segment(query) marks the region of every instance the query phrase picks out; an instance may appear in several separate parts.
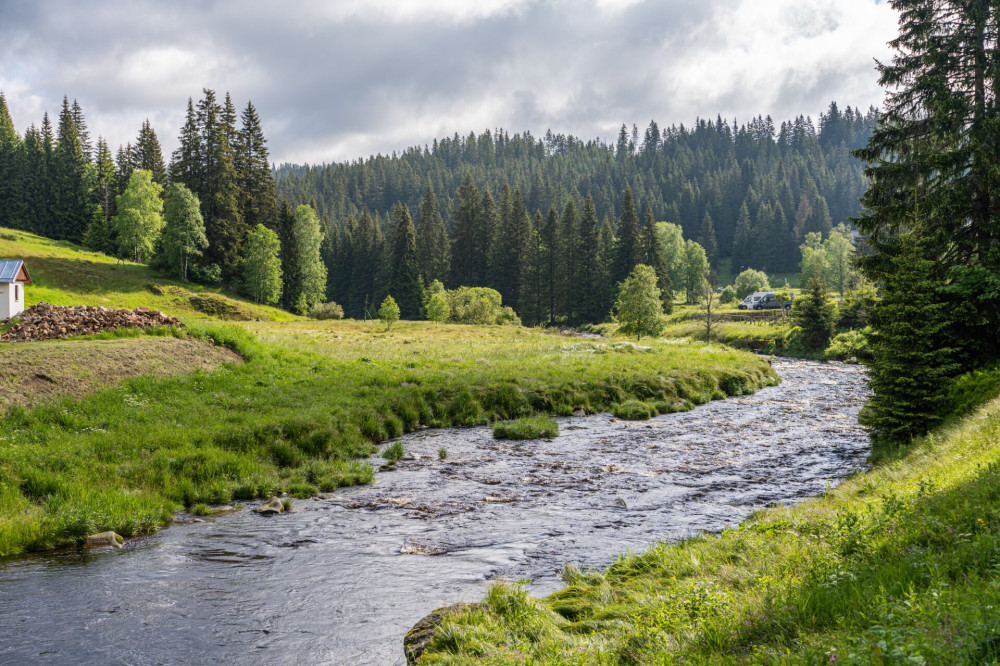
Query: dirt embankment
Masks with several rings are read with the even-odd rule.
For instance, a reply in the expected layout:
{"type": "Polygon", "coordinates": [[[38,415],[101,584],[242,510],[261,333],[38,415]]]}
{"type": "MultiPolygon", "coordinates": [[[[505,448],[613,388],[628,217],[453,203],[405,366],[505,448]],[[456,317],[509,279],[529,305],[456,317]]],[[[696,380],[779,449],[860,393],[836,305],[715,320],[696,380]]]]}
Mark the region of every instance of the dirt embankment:
{"type": "Polygon", "coordinates": [[[142,375],[165,377],[181,375],[200,370],[210,370],[225,362],[242,363],[242,358],[232,350],[192,338],[154,337],[141,337],[129,339],[58,341],[0,346],[0,410],[14,404],[29,406],[59,396],[80,397],[121,380],[142,375]]]}

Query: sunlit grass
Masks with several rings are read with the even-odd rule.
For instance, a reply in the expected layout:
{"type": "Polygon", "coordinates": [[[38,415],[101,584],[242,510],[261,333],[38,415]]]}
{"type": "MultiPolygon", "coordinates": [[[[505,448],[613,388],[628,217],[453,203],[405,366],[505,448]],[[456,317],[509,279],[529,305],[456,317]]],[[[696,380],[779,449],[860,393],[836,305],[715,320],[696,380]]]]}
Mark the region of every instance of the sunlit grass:
{"type": "Polygon", "coordinates": [[[988,664],[1000,658],[1000,403],[996,400],[961,421],[812,501],[759,513],[734,530],[653,547],[641,554],[624,555],[604,572],[581,572],[568,566],[564,578],[567,587],[544,599],[530,599],[516,585],[504,584],[491,591],[485,605],[447,619],[422,664],[693,664],[988,664]]]}

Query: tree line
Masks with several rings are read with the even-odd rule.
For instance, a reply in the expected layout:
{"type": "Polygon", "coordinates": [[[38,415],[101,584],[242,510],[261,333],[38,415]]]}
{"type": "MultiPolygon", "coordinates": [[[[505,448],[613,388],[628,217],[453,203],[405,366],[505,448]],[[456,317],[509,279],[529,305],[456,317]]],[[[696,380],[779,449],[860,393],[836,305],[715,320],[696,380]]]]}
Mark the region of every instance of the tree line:
{"type": "Polygon", "coordinates": [[[467,174],[480,190],[489,190],[496,199],[505,188],[520,191],[529,216],[554,208],[560,212],[571,198],[579,207],[589,193],[598,219],[622,217],[623,189],[630,187],[639,208],[651,210],[655,219],[679,224],[685,237],[701,243],[714,267],[719,259],[731,257],[734,271],[750,266],[772,272],[794,272],[799,262],[798,247],[810,231],[826,236],[834,225],[860,213],[858,199],[865,188],[862,162],[849,152],[865,144],[877,114],[831,103],[816,125],[804,115],[776,126],[769,116],[739,125],[721,118],[661,129],[653,120],[640,137],[639,128],[622,126],[616,144],[548,132],[539,140],[529,132],[510,134],[503,130],[434,140],[433,144],[346,163],[316,166],[283,164],[276,171],[278,194],[295,203],[312,203],[323,218],[336,222],[359,217],[364,209],[385,221],[397,202],[417,211],[429,184],[440,198],[439,210],[449,234],[455,234],[456,222],[452,215],[467,174]]]}
{"type": "Polygon", "coordinates": [[[64,97],[56,128],[46,112],[40,126],[30,125],[22,137],[16,131],[4,95],[0,91],[0,225],[80,243],[109,254],[142,262],[147,261],[184,279],[231,284],[259,302],[280,303],[288,309],[304,312],[324,299],[326,288],[326,268],[319,257],[324,235],[318,216],[307,206],[292,207],[287,201],[279,201],[260,118],[251,101],[239,115],[228,92],[221,102],[214,91],[205,88],[201,101],[189,100],[178,147],[167,166],[156,133],[148,120],[142,123],[135,142],[119,147],[114,155],[103,137],[92,142],[81,105],[64,97]]]}

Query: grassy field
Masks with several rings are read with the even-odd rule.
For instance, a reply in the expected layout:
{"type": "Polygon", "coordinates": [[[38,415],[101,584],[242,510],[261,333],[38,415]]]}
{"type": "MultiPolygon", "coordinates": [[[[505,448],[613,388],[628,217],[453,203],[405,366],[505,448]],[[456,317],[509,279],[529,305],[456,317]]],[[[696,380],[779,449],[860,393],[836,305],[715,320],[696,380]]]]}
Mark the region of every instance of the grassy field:
{"type": "Polygon", "coordinates": [[[644,345],[587,341],[519,327],[440,326],[402,321],[387,333],[379,322],[299,322],[193,326],[189,335],[233,348],[246,362],[172,378],[134,377],[81,399],[60,398],[30,409],[11,406],[0,424],[0,555],[77,543],[87,534],[112,528],[126,537],[159,529],[181,507],[262,498],[282,491],[301,498],[346,485],[372,482],[372,468],[362,460],[384,440],[424,426],[471,425],[541,413],[566,414],[577,408],[603,412],[624,401],[639,400],[656,413],[748,391],[777,380],[766,361],[748,354],[692,342],[662,341],[644,345]]]}
{"type": "MultiPolygon", "coordinates": [[[[501,584],[492,589],[480,608],[450,616],[420,664],[867,664],[1000,664],[1000,400],[994,400],[818,499],[793,507],[764,511],[733,530],[680,543],[658,545],[641,554],[624,556],[605,572],[583,572],[567,567],[565,588],[542,600],[531,599],[517,584],[501,584]]],[[[997,395],[997,373],[983,373],[958,383],[952,406],[969,408],[969,396],[997,395]]]]}
{"type": "Polygon", "coordinates": [[[55,305],[86,305],[133,309],[140,306],[155,308],[185,320],[260,319],[283,321],[297,318],[280,309],[247,303],[215,289],[170,279],[144,265],[118,261],[112,257],[91,251],[66,241],[57,241],[25,232],[0,227],[0,259],[23,259],[34,283],[25,288],[26,305],[45,302],[55,305]]]}

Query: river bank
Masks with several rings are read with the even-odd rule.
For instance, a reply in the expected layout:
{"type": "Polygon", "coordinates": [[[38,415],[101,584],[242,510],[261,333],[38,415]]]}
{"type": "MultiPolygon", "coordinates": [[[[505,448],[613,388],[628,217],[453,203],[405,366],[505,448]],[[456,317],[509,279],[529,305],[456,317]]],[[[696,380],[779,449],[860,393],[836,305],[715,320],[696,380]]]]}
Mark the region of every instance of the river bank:
{"type": "MultiPolygon", "coordinates": [[[[980,664],[1000,661],[1000,629],[996,614],[1000,596],[1000,401],[993,400],[908,448],[882,459],[876,467],[803,504],[759,512],[735,529],[655,547],[620,559],[603,571],[567,571],[563,587],[543,599],[532,598],[522,586],[512,582],[492,587],[482,604],[450,615],[438,629],[420,664],[508,663],[564,664],[980,664]]],[[[995,394],[995,378],[984,373],[957,383],[950,403],[962,404],[969,395],[995,394]]]]}
{"type": "Polygon", "coordinates": [[[495,440],[487,427],[425,430],[401,438],[408,454],[393,471],[377,472],[374,485],[344,489],[323,500],[296,500],[297,512],[268,519],[246,511],[180,524],[155,535],[131,540],[122,551],[97,556],[75,551],[8,560],[1,568],[0,631],[13,638],[0,647],[0,661],[63,663],[80,655],[79,661],[274,663],[293,658],[305,663],[402,664],[402,638],[412,623],[439,605],[482,598],[493,581],[527,579],[534,595],[558,590],[566,563],[585,570],[607,567],[626,551],[639,552],[655,542],[735,526],[754,510],[820,493],[863,466],[868,446],[854,419],[866,393],[859,367],[778,360],[774,362],[782,384],[644,422],[623,422],[607,414],[559,419],[560,433],[555,439],[517,442],[495,440]],[[445,461],[436,455],[440,447],[449,451],[445,461]]]}
{"type": "Polygon", "coordinates": [[[264,322],[235,326],[192,325],[192,334],[234,349],[245,362],[173,378],[137,377],[82,398],[61,398],[33,408],[10,407],[0,423],[0,556],[80,544],[89,534],[112,530],[127,538],[155,531],[170,522],[178,508],[252,500],[286,492],[300,499],[373,480],[373,469],[365,460],[381,441],[418,429],[477,424],[535,413],[607,412],[623,401],[642,400],[654,414],[680,410],[730,395],[740,395],[777,381],[766,360],[722,347],[679,341],[654,341],[641,345],[618,341],[589,341],[521,327],[436,326],[425,322],[401,322],[388,333],[380,323],[346,322],[264,322]]]}

